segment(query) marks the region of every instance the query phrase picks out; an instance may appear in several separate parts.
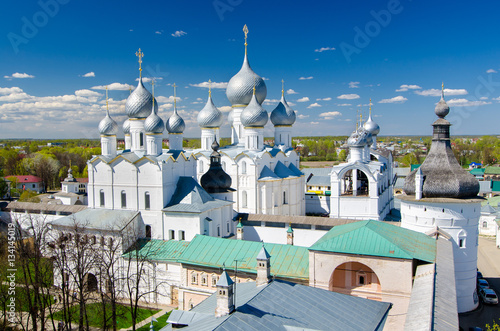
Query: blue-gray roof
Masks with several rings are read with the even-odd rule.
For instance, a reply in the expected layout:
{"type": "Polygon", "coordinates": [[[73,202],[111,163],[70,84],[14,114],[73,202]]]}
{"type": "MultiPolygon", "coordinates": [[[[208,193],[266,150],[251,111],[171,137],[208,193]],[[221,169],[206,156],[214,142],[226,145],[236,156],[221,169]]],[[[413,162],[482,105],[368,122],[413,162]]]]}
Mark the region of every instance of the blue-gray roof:
{"type": "Polygon", "coordinates": [[[273,180],[280,179],[280,177],[275,174],[268,166],[264,166],[262,170],[258,179],[259,180],[273,180]]]}
{"type": "Polygon", "coordinates": [[[176,189],[170,201],[163,210],[165,212],[177,212],[198,213],[232,204],[232,202],[215,199],[209,194],[191,177],[180,176],[177,184],[176,189]]]}
{"type": "Polygon", "coordinates": [[[302,176],[305,174],[303,173],[292,163],[290,163],[289,168],[296,176],[302,176]]]}
{"type": "Polygon", "coordinates": [[[307,183],[307,185],[326,186],[331,186],[331,177],[327,176],[312,176],[307,183]]]}
{"type": "Polygon", "coordinates": [[[274,172],[278,177],[283,178],[293,177],[297,177],[294,172],[287,167],[280,161],[278,161],[275,167],[274,172]]]}
{"type": "Polygon", "coordinates": [[[195,307],[190,311],[205,317],[204,319],[199,319],[182,330],[254,330],[258,331],[271,330],[302,330],[306,329],[317,330],[382,330],[392,304],[384,302],[379,302],[316,288],[278,280],[274,280],[268,285],[256,286],[255,282],[241,283],[236,284],[236,311],[229,315],[217,318],[215,317],[216,299],[215,293],[195,307]]]}
{"type": "Polygon", "coordinates": [[[90,229],[96,229],[114,231],[120,231],[132,220],[139,215],[139,211],[123,210],[97,209],[88,208],[74,214],[57,219],[50,223],[56,226],[73,227],[76,225],[90,229]]]}
{"type": "Polygon", "coordinates": [[[225,270],[224,270],[219,279],[217,282],[216,286],[219,286],[228,287],[233,284],[234,284],[234,282],[230,277],[225,270]]]}

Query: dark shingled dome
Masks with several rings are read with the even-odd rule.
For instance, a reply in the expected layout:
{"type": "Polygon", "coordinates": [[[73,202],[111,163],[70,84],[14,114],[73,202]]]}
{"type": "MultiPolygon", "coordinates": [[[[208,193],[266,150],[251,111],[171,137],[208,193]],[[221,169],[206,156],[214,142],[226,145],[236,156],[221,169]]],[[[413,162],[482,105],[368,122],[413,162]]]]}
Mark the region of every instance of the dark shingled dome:
{"type": "Polygon", "coordinates": [[[216,140],[215,140],[211,146],[213,150],[210,157],[211,161],[209,170],[201,177],[200,182],[201,186],[209,193],[222,193],[231,191],[235,191],[230,188],[232,182],[231,178],[222,168],[220,160],[220,154],[218,151],[219,145],[216,140]]]}
{"type": "MultiPolygon", "coordinates": [[[[474,176],[460,166],[451,148],[449,131],[451,124],[444,117],[447,113],[446,111],[440,112],[435,111],[439,118],[433,124],[433,137],[430,150],[425,160],[420,167],[424,178],[423,184],[422,197],[427,198],[471,198],[476,197],[479,191],[479,182],[474,176]]],[[[415,195],[415,177],[417,170],[413,170],[406,178],[404,186],[404,192],[408,195],[415,195]]],[[[449,109],[442,97],[440,103],[440,109],[449,109]]]]}

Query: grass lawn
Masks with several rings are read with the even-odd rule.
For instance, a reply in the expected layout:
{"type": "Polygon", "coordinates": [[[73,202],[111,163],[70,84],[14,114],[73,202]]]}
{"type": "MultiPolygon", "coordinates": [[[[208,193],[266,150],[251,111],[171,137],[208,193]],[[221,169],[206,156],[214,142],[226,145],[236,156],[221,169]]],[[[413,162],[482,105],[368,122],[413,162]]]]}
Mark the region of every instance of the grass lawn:
{"type": "MultiPolygon", "coordinates": [[[[87,316],[89,319],[89,326],[98,327],[103,327],[103,314],[102,303],[93,303],[86,305],[87,312],[87,316]]],[[[132,321],[130,312],[127,306],[119,304],[117,307],[117,329],[132,327],[132,321]]],[[[160,310],[154,309],[145,309],[139,308],[138,311],[137,323],[157,313],[160,310]]],[[[73,322],[78,323],[79,317],[79,305],[75,305],[70,308],[73,322]]],[[[108,326],[111,326],[111,305],[106,305],[106,314],[108,326]]],[[[62,319],[63,315],[62,311],[54,313],[54,319],[62,319]]]]}
{"type": "MultiPolygon", "coordinates": [[[[162,316],[157,319],[157,322],[153,322],[154,330],[158,331],[159,330],[168,324],[167,321],[168,318],[171,312],[171,311],[162,316]]],[[[150,323],[149,323],[136,330],[137,331],[149,331],[150,329],[150,323]]]]}
{"type": "MultiPolygon", "coordinates": [[[[29,311],[29,302],[26,293],[26,289],[22,287],[17,286],[16,289],[15,295],[16,303],[16,311],[29,311]]],[[[48,295],[44,295],[43,297],[45,302],[45,305],[50,306],[53,302],[53,300],[52,296],[48,295]]],[[[0,291],[2,291],[2,293],[7,293],[9,289],[7,285],[0,285],[0,291]]],[[[32,303],[33,301],[33,292],[34,291],[30,290],[30,295],[32,303]]]]}

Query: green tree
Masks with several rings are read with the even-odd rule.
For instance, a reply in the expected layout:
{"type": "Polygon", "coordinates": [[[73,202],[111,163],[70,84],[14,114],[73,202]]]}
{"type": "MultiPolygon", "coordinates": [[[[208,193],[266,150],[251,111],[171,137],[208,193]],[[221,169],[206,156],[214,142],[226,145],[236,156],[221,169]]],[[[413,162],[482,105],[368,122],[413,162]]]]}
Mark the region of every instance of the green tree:
{"type": "Polygon", "coordinates": [[[344,149],[340,151],[338,155],[338,159],[341,161],[345,161],[347,157],[347,154],[346,149],[345,151],[344,149]]]}
{"type": "Polygon", "coordinates": [[[2,178],[0,178],[0,198],[2,198],[6,195],[7,195],[9,187],[8,188],[8,184],[6,180],[2,178]]]}
{"type": "Polygon", "coordinates": [[[36,203],[40,202],[40,200],[38,196],[37,198],[37,194],[35,191],[29,190],[25,190],[21,195],[19,198],[19,201],[22,202],[36,202],[36,203]]]}
{"type": "MultiPolygon", "coordinates": [[[[493,319],[493,324],[491,326],[488,324],[486,324],[486,331],[500,331],[500,324],[499,324],[494,320],[493,319]]],[[[499,320],[500,322],[500,319],[499,320]]]]}

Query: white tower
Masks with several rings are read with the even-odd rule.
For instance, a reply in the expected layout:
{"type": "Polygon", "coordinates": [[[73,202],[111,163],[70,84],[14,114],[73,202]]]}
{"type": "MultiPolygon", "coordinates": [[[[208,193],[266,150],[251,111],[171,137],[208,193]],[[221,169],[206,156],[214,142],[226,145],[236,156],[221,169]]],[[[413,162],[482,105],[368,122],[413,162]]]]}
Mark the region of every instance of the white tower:
{"type": "Polygon", "coordinates": [[[408,175],[405,181],[404,190],[406,194],[401,200],[402,227],[425,233],[429,233],[437,227],[450,235],[453,245],[458,313],[474,310],[478,305],[476,289],[477,251],[478,239],[478,221],[480,216],[481,200],[477,196],[479,189],[479,182],[469,173],[459,165],[452,151],[450,141],[450,123],[444,118],[450,111],[443,94],[434,111],[439,118],[433,124],[433,136],[431,148],[425,160],[419,168],[408,175]]]}
{"type": "Polygon", "coordinates": [[[169,140],[169,150],[183,150],[183,132],[185,128],[185,123],[183,119],[178,115],[176,107],[176,89],[177,85],[175,83],[173,84],[174,90],[174,111],[166,123],[166,128],[168,132],[169,140]]]}
{"type": "Polygon", "coordinates": [[[108,90],[106,85],[106,115],[104,119],[99,123],[99,130],[101,138],[101,154],[106,156],[110,156],[112,157],[117,155],[117,140],[116,136],[118,132],[118,127],[116,122],[110,117],[108,103],[108,90]]]}
{"type": "Polygon", "coordinates": [[[272,124],[273,122],[275,132],[274,136],[275,140],[275,146],[283,146],[284,150],[292,147],[292,141],[291,132],[292,126],[296,119],[296,115],[293,109],[291,109],[285,99],[284,94],[284,82],[282,79],[282,94],[281,99],[279,103],[275,109],[271,113],[270,117],[272,124]]]}
{"type": "Polygon", "coordinates": [[[158,155],[162,153],[162,137],[164,129],[164,123],[162,119],[156,114],[157,106],[155,109],[154,88],[154,79],[152,83],[153,87],[153,106],[151,110],[151,114],[145,119],[144,125],[146,136],[146,153],[149,155],[158,155]]]}
{"type": "Polygon", "coordinates": [[[207,151],[211,150],[211,146],[214,141],[220,141],[219,129],[222,123],[223,119],[222,112],[214,105],[211,94],[211,80],[209,80],[209,96],[207,102],[205,106],[198,115],[197,120],[199,125],[201,129],[201,149],[207,151]]]}

